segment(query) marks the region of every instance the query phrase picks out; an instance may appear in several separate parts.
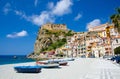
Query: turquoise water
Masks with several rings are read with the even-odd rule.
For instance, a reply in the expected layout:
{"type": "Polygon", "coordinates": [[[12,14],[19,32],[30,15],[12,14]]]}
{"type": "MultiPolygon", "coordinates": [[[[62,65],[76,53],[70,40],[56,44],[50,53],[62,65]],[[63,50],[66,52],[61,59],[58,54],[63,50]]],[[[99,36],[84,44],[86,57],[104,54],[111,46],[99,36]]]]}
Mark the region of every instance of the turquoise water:
{"type": "Polygon", "coordinates": [[[0,65],[9,64],[22,63],[26,62],[30,62],[34,61],[34,60],[26,57],[26,55],[0,55],[0,65]]]}

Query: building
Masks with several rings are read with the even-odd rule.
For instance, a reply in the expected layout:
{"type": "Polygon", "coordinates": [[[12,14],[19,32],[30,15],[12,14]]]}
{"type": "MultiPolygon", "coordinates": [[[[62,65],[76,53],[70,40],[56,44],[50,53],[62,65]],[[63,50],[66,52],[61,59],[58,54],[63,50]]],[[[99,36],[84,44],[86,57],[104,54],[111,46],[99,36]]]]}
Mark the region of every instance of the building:
{"type": "Polygon", "coordinates": [[[46,23],[48,24],[44,24],[41,28],[41,29],[54,30],[67,30],[67,28],[65,24],[58,24],[46,23]]]}
{"type": "Polygon", "coordinates": [[[86,49],[90,49],[90,50],[89,54],[90,52],[96,56],[94,57],[100,57],[104,55],[114,55],[114,49],[119,46],[120,46],[120,34],[119,34],[115,31],[114,26],[115,25],[111,24],[105,23],[107,24],[103,24],[95,27],[90,27],[88,30],[88,32],[96,32],[96,36],[94,37],[95,36],[90,36],[90,37],[89,41],[85,41],[87,42],[87,46],[88,48],[86,49]]]}
{"type": "Polygon", "coordinates": [[[86,56],[89,57],[99,57],[103,56],[104,52],[103,54],[104,51],[102,46],[101,45],[101,38],[99,36],[97,31],[89,31],[86,35],[86,56]]]}
{"type": "MultiPolygon", "coordinates": [[[[93,27],[89,27],[88,32],[74,32],[74,35],[72,36],[68,36],[66,37],[67,41],[67,43],[63,46],[59,48],[57,48],[55,52],[57,53],[55,54],[60,54],[62,53],[66,55],[64,56],[71,57],[83,56],[83,55],[87,57],[101,57],[105,55],[114,55],[114,49],[119,46],[120,46],[120,34],[115,31],[114,26],[113,24],[105,23],[107,24],[103,24],[98,26],[93,27]]],[[[68,29],[67,28],[66,25],[62,24],[51,24],[49,23],[44,25],[40,28],[42,29],[53,30],[59,31],[64,30],[64,31],[68,29]]],[[[64,36],[59,36],[60,39],[64,38],[62,37],[64,36]]]]}
{"type": "Polygon", "coordinates": [[[113,24],[111,24],[105,23],[107,24],[98,25],[100,26],[90,27],[88,30],[88,32],[75,32],[73,36],[71,36],[67,37],[67,43],[62,47],[60,49],[61,52],[65,52],[63,53],[68,57],[73,57],[86,55],[84,56],[89,57],[101,57],[105,55],[114,55],[114,49],[119,46],[120,46],[120,34],[117,33],[114,29],[113,24]]]}
{"type": "MultiPolygon", "coordinates": [[[[84,36],[85,38],[85,32],[75,32],[73,36],[68,36],[67,38],[67,42],[64,46],[59,49],[59,51],[64,52],[64,54],[68,57],[75,57],[85,55],[86,51],[85,40],[84,36]]],[[[58,49],[57,48],[57,50],[58,50],[58,49]]]]}

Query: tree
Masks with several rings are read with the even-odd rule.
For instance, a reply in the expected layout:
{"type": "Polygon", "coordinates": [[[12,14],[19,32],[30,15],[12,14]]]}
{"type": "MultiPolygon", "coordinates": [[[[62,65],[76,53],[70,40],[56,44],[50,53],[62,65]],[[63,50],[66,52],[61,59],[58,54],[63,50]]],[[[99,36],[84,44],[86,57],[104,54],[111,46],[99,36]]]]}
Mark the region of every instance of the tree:
{"type": "Polygon", "coordinates": [[[65,36],[73,36],[73,34],[72,30],[69,30],[66,34],[65,32],[65,36]]]}
{"type": "Polygon", "coordinates": [[[120,45],[118,48],[117,46],[114,50],[115,55],[116,54],[120,54],[120,45]]]}
{"type": "Polygon", "coordinates": [[[119,32],[117,33],[120,33],[120,7],[116,9],[116,14],[113,14],[110,18],[112,22],[114,25],[115,30],[119,32]]]}

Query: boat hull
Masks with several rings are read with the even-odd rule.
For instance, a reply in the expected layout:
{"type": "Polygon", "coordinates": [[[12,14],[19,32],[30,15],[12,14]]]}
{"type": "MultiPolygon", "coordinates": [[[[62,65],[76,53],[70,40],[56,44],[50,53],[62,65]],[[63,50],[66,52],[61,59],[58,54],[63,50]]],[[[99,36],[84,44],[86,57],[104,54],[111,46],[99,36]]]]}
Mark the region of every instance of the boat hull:
{"type": "Polygon", "coordinates": [[[41,72],[41,67],[39,66],[17,66],[13,68],[19,73],[37,73],[41,72]]]}
{"type": "Polygon", "coordinates": [[[58,68],[59,66],[59,64],[39,64],[39,66],[41,66],[43,68],[58,68]]]}
{"type": "Polygon", "coordinates": [[[67,62],[59,62],[59,65],[64,66],[68,65],[67,64],[67,62]]]}

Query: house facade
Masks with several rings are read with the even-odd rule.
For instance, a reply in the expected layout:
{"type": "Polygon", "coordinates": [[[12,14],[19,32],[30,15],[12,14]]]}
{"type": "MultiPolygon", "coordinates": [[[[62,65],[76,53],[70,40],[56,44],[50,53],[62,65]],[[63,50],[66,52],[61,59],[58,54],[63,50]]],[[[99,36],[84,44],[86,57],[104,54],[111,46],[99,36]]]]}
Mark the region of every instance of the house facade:
{"type": "Polygon", "coordinates": [[[91,49],[91,54],[92,52],[95,56],[96,57],[100,57],[104,55],[114,55],[114,49],[119,46],[120,46],[120,34],[119,34],[115,31],[114,26],[115,25],[111,24],[105,23],[107,24],[103,24],[99,26],[89,28],[89,32],[94,32],[94,30],[97,34],[95,38],[92,38],[94,36],[89,37],[93,39],[89,40],[91,41],[87,43],[89,44],[92,44],[91,49]]]}
{"type": "Polygon", "coordinates": [[[88,30],[88,32],[75,32],[73,36],[71,36],[67,37],[67,42],[64,46],[59,49],[62,52],[68,57],[72,57],[83,56],[83,55],[87,57],[93,57],[93,56],[97,58],[97,57],[101,57],[105,55],[114,55],[114,49],[119,46],[120,46],[120,34],[115,31],[113,26],[115,25],[111,24],[105,23],[107,24],[98,25],[100,26],[90,27],[88,30]]]}

